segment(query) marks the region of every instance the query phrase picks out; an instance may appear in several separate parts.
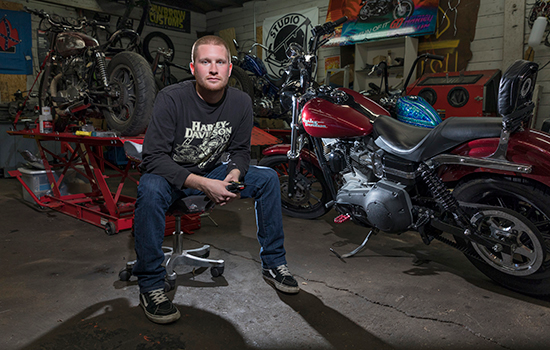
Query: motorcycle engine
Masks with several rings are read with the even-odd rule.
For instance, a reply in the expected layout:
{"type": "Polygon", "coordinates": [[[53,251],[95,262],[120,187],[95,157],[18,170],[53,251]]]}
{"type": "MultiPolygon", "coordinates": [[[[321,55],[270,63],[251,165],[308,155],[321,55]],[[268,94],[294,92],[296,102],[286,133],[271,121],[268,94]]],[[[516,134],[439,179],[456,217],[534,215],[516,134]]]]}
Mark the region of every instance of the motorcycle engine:
{"type": "Polygon", "coordinates": [[[413,224],[412,203],[408,193],[404,185],[390,180],[384,179],[377,182],[367,182],[367,178],[358,173],[351,172],[344,175],[345,183],[338,192],[335,206],[339,212],[351,215],[354,220],[366,226],[371,226],[389,233],[401,233],[407,230],[413,224]]]}
{"type": "Polygon", "coordinates": [[[86,97],[85,90],[87,87],[85,73],[86,71],[85,62],[81,57],[76,57],[66,61],[65,62],[63,72],[54,77],[50,86],[50,92],[53,100],[56,104],[58,108],[63,108],[80,100],[86,97]]]}

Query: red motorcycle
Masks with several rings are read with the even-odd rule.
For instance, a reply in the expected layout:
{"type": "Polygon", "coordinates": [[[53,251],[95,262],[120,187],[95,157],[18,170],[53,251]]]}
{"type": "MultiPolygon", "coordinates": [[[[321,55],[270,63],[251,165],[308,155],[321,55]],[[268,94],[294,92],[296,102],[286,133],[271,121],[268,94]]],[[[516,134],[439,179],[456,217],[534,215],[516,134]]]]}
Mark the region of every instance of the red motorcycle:
{"type": "Polygon", "coordinates": [[[323,38],[346,19],[315,26],[308,53],[296,44],[290,46],[287,53],[291,61],[289,68],[300,70],[300,82],[287,83],[282,94],[284,103],[292,105],[291,143],[266,149],[261,164],[279,171],[284,212],[295,217],[316,218],[333,208],[341,214],[334,221],[340,223],[348,220],[371,229],[362,245],[342,258],[350,257],[363,249],[372,233],[382,232],[398,234],[408,231],[417,231],[426,245],[436,239],[462,251],[475,266],[490,278],[508,288],[523,293],[542,296],[550,294],[550,166],[550,135],[528,128],[533,109],[532,94],[538,70],[537,63],[519,60],[506,71],[501,80],[499,95],[499,111],[502,117],[449,118],[432,129],[416,127],[391,118],[386,110],[361,94],[346,88],[312,87],[317,50],[328,40],[323,38]]]}

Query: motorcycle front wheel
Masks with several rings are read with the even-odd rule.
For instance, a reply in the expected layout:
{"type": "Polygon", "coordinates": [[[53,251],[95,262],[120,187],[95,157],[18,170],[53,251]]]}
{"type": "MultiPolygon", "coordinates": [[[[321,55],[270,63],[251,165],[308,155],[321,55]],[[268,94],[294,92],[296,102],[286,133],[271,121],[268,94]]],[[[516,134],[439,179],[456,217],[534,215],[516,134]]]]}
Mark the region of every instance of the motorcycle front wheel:
{"type": "MultiPolygon", "coordinates": [[[[466,256],[481,272],[498,283],[512,290],[522,293],[538,296],[550,295],[550,205],[548,201],[550,189],[530,183],[523,179],[513,179],[488,178],[471,180],[459,185],[453,192],[456,198],[460,201],[483,204],[506,208],[520,214],[527,221],[523,222],[504,212],[492,215],[490,209],[484,216],[477,219],[481,232],[486,234],[493,238],[501,239],[513,244],[513,250],[511,254],[470,243],[470,252],[466,256]]],[[[464,243],[462,239],[456,238],[460,243],[464,243]]]]}
{"type": "Polygon", "coordinates": [[[411,16],[414,11],[414,3],[410,0],[402,0],[401,2],[400,0],[400,5],[396,5],[393,10],[393,15],[394,19],[403,18],[407,18],[411,16]]]}
{"type": "Polygon", "coordinates": [[[151,117],[153,108],[154,101],[157,90],[154,77],[151,69],[145,58],[138,54],[131,52],[121,52],[113,57],[107,69],[107,74],[110,87],[116,98],[106,98],[109,107],[103,107],[103,113],[108,125],[110,129],[118,132],[123,136],[135,136],[145,132],[151,117]]]}
{"type": "Polygon", "coordinates": [[[259,163],[259,165],[269,167],[275,170],[279,177],[281,190],[282,210],[284,214],[293,217],[305,219],[314,219],[322,216],[329,211],[325,205],[330,199],[330,191],[323,177],[321,170],[316,167],[307,161],[301,160],[299,170],[296,175],[297,182],[295,194],[293,198],[288,198],[288,184],[289,165],[288,158],[284,155],[265,156],[259,163]]]}
{"type": "Polygon", "coordinates": [[[236,88],[246,93],[251,97],[252,101],[254,101],[254,87],[252,82],[250,78],[246,72],[241,68],[235,65],[233,65],[232,71],[228,83],[229,86],[236,88]]]}

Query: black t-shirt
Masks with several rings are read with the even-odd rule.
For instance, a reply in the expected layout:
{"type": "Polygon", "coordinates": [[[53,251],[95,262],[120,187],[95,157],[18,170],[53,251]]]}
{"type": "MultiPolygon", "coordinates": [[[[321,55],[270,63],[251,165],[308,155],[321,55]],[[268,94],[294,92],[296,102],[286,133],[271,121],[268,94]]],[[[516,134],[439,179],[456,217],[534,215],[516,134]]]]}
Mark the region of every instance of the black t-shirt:
{"type": "Polygon", "coordinates": [[[250,158],[250,146],[253,118],[251,98],[245,93],[232,87],[228,87],[222,100],[215,105],[208,104],[199,97],[195,89],[195,81],[187,81],[171,85],[159,92],[156,98],[152,118],[147,130],[144,141],[142,169],[146,172],[162,176],[177,188],[182,188],[189,174],[205,175],[215,168],[222,154],[226,151],[229,155],[228,172],[235,168],[239,169],[242,178],[248,169],[250,158]]]}

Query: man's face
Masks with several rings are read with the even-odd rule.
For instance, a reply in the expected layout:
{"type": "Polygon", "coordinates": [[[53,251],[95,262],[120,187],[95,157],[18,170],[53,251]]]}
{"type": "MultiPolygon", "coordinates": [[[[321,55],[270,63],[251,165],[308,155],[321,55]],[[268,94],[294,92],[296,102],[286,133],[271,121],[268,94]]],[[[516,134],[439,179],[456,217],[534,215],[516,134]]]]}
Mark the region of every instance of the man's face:
{"type": "Polygon", "coordinates": [[[196,57],[195,62],[190,63],[191,72],[195,77],[199,88],[214,92],[219,91],[224,89],[228,82],[229,77],[231,73],[232,65],[228,58],[228,54],[226,48],[220,45],[215,45],[205,44],[197,47],[195,53],[196,57]]]}

